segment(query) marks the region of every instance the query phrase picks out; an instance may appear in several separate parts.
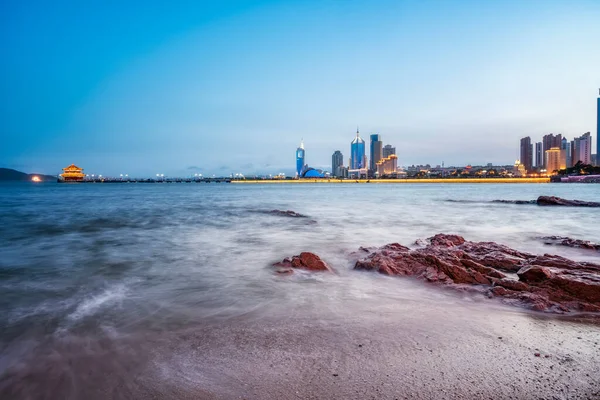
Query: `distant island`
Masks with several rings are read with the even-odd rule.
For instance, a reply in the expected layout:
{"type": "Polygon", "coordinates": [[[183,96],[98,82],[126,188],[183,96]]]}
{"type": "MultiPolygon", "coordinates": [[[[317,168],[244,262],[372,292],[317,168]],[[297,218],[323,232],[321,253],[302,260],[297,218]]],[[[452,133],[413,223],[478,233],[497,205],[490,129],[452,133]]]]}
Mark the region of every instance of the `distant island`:
{"type": "Polygon", "coordinates": [[[41,174],[34,174],[36,173],[29,174],[12,169],[4,168],[0,168],[0,181],[34,181],[36,176],[41,181],[56,181],[56,176],[47,175],[41,174]]]}

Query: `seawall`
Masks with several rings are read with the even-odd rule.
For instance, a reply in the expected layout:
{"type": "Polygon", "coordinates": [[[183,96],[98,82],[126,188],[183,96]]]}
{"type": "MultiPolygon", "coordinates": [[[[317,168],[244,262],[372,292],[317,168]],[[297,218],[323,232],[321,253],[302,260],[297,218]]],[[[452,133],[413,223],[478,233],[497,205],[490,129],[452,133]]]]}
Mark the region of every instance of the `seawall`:
{"type": "Polygon", "coordinates": [[[434,184],[466,183],[470,184],[485,183],[491,184],[514,183],[549,183],[551,178],[446,178],[444,179],[374,179],[370,180],[364,179],[355,180],[349,179],[344,180],[336,179],[309,179],[287,180],[232,180],[231,183],[238,184],[301,184],[305,183],[338,184],[354,184],[358,183],[381,184],[429,184],[436,183],[434,184]]]}

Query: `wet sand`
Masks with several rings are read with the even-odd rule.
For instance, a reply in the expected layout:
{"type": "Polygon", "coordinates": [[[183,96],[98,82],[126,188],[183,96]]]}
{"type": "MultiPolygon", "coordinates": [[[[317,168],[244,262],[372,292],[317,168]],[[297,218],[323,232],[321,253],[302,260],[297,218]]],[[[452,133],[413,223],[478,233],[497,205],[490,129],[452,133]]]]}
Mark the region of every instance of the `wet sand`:
{"type": "Polygon", "coordinates": [[[168,331],[140,333],[116,338],[105,338],[95,342],[73,336],[55,338],[27,356],[0,381],[0,397],[4,399],[146,399],[150,398],[209,399],[588,399],[600,397],[600,320],[545,315],[509,308],[494,302],[462,300],[414,310],[414,304],[381,304],[371,309],[331,309],[317,317],[303,316],[307,310],[289,308],[267,316],[261,312],[251,313],[233,320],[229,319],[168,331]]]}

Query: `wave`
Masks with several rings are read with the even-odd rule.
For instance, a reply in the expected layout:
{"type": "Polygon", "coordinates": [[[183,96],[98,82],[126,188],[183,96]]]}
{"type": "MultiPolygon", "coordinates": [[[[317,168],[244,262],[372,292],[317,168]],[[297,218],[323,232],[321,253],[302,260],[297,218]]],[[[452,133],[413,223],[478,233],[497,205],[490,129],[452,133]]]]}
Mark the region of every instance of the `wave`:
{"type": "Polygon", "coordinates": [[[67,320],[75,321],[94,314],[100,308],[108,304],[122,300],[126,295],[128,291],[126,286],[124,284],[120,284],[114,286],[95,296],[86,299],[78,305],[74,312],[67,316],[67,320]]]}

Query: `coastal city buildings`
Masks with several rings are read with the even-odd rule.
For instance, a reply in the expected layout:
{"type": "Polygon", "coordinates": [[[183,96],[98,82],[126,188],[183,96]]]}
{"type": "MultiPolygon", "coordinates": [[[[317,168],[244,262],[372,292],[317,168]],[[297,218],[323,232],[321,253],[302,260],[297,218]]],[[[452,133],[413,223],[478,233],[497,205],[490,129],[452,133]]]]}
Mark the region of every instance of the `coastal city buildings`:
{"type": "Polygon", "coordinates": [[[544,157],[543,152],[542,142],[536,142],[535,145],[535,165],[537,169],[542,169],[543,167],[543,161],[544,157]]]}
{"type": "Polygon", "coordinates": [[[382,157],[385,158],[386,158],[393,154],[396,154],[396,148],[388,144],[383,147],[383,152],[382,157]]]}
{"type": "Polygon", "coordinates": [[[338,150],[337,150],[333,153],[332,158],[332,164],[331,175],[337,177],[343,177],[344,173],[343,154],[338,150]]]}
{"type": "Polygon", "coordinates": [[[357,127],[356,137],[351,143],[351,156],[349,162],[349,176],[355,178],[368,177],[367,160],[365,150],[365,142],[359,135],[359,131],[357,127]]]}
{"type": "Polygon", "coordinates": [[[527,173],[524,165],[518,160],[517,160],[514,165],[513,170],[513,176],[519,177],[523,177],[526,176],[527,173]]]}
{"type": "Polygon", "coordinates": [[[547,157],[546,152],[555,147],[560,148],[562,140],[562,135],[560,134],[555,135],[551,133],[544,136],[542,141],[543,145],[543,151],[544,157],[543,161],[544,165],[544,168],[550,171],[546,162],[547,157]]]}
{"type": "Polygon", "coordinates": [[[598,155],[600,148],[600,95],[597,100],[597,142],[593,144],[593,133],[587,132],[569,142],[565,134],[546,133],[539,142],[533,142],[530,136],[520,138],[519,160],[513,165],[495,167],[490,164],[474,168],[470,165],[463,167],[444,167],[444,162],[434,168],[428,165],[410,166],[406,168],[398,166],[398,158],[396,154],[396,148],[389,144],[384,146],[380,134],[370,134],[369,158],[367,156],[366,145],[357,128],[355,138],[351,141],[350,154],[347,166],[344,165],[344,157],[339,149],[332,154],[331,172],[324,171],[308,167],[305,158],[306,153],[302,141],[296,152],[296,177],[338,177],[365,178],[389,176],[400,177],[429,177],[476,176],[480,177],[499,176],[525,176],[536,177],[556,174],[579,163],[589,165],[599,165],[598,155]],[[595,148],[597,153],[593,154],[595,148]]]}
{"type": "Polygon", "coordinates": [[[379,177],[387,176],[392,175],[396,175],[398,166],[397,163],[397,157],[394,153],[388,157],[380,159],[376,164],[376,170],[379,177]]]}
{"type": "Polygon", "coordinates": [[[565,154],[565,163],[566,167],[570,167],[573,165],[572,160],[571,142],[570,142],[565,138],[563,138],[561,150],[563,150],[565,154]]]}
{"type": "Polygon", "coordinates": [[[365,143],[363,139],[359,135],[359,131],[357,127],[356,137],[351,143],[351,147],[349,164],[351,170],[357,170],[365,168],[367,163],[365,149],[365,143]]]}
{"type": "Polygon", "coordinates": [[[299,147],[297,148],[296,153],[296,176],[298,177],[302,176],[303,171],[305,166],[305,152],[303,140],[302,140],[299,147]]]}
{"type": "Polygon", "coordinates": [[[533,171],[533,149],[530,137],[526,137],[521,139],[520,148],[520,161],[523,165],[525,169],[528,173],[533,171]]]}
{"type": "Polygon", "coordinates": [[[384,157],[382,156],[383,150],[383,143],[379,134],[371,134],[370,137],[370,160],[369,169],[373,174],[377,169],[377,163],[384,157]]]}
{"type": "Polygon", "coordinates": [[[596,145],[596,161],[595,165],[600,166],[600,88],[599,91],[599,96],[597,100],[597,126],[596,145]]]}
{"type": "Polygon", "coordinates": [[[560,147],[553,147],[545,151],[546,158],[545,163],[547,172],[551,174],[561,169],[567,168],[565,164],[563,164],[564,156],[564,151],[562,151],[560,147]]]}
{"type": "Polygon", "coordinates": [[[591,158],[592,138],[589,131],[578,138],[575,138],[572,143],[572,162],[574,166],[578,161],[580,161],[585,164],[592,164],[591,158]]]}

